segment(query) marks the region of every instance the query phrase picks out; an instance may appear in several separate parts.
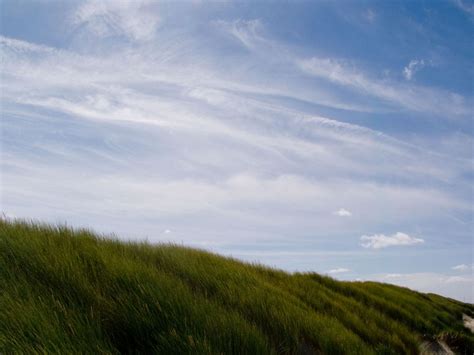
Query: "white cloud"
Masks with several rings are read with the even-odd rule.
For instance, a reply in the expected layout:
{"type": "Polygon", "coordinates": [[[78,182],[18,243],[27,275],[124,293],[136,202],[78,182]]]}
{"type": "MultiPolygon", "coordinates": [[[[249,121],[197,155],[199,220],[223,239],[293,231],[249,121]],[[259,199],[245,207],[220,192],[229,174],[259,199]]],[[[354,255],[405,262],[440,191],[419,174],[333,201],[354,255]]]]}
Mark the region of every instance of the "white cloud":
{"type": "Polygon", "coordinates": [[[171,233],[171,230],[169,229],[165,229],[167,230],[163,230],[165,231],[162,233],[167,234],[171,233]]]}
{"type": "Polygon", "coordinates": [[[327,274],[335,274],[346,273],[350,271],[350,269],[344,268],[335,268],[337,269],[332,269],[327,271],[327,274]]]}
{"type": "Polygon", "coordinates": [[[339,216],[344,217],[348,217],[352,216],[352,213],[349,211],[343,208],[339,209],[339,210],[334,212],[333,214],[339,216]]]}
{"type": "Polygon", "coordinates": [[[407,66],[403,69],[403,73],[404,77],[408,80],[411,80],[414,74],[425,66],[425,64],[424,60],[411,60],[407,66]]]}
{"type": "Polygon", "coordinates": [[[412,237],[404,233],[398,232],[391,236],[387,236],[383,234],[378,234],[370,236],[365,235],[360,238],[361,242],[361,245],[365,248],[379,249],[394,246],[406,246],[424,243],[424,240],[420,238],[416,238],[412,237]]]}
{"type": "Polygon", "coordinates": [[[452,270],[459,271],[464,271],[471,270],[473,269],[473,265],[461,264],[452,267],[452,270]]]}

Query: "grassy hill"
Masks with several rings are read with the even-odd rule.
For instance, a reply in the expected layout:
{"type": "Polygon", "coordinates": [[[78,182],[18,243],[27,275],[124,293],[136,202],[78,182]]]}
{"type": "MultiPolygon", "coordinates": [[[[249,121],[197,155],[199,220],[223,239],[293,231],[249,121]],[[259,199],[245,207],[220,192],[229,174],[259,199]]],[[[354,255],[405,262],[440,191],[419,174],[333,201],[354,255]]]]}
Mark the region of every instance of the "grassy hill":
{"type": "Polygon", "coordinates": [[[443,339],[458,353],[473,353],[474,336],[462,326],[462,314],[474,315],[473,306],[431,294],[422,294],[403,288],[372,282],[343,282],[313,273],[293,274],[256,265],[251,265],[198,250],[170,245],[153,246],[145,243],[125,243],[95,235],[88,231],[23,222],[0,220],[0,353],[160,353],[164,354],[209,353],[261,354],[364,353],[416,353],[424,340],[443,339]]]}

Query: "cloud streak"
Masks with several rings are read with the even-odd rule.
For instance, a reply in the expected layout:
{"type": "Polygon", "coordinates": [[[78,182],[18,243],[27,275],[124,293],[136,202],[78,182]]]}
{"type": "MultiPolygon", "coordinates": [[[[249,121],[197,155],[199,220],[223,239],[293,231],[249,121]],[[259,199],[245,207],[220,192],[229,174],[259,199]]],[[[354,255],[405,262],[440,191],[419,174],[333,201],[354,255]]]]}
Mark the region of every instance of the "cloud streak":
{"type": "Polygon", "coordinates": [[[377,249],[381,249],[389,247],[398,246],[409,246],[424,243],[424,240],[420,238],[416,238],[404,233],[398,232],[391,236],[387,236],[383,234],[377,234],[370,236],[365,235],[360,238],[361,244],[364,248],[377,249]]]}
{"type": "MultiPolygon", "coordinates": [[[[442,91],[425,87],[412,85],[408,86],[404,84],[394,83],[388,81],[378,80],[368,76],[349,62],[338,59],[313,57],[308,59],[299,60],[297,64],[302,71],[306,73],[352,89],[360,94],[373,96],[398,105],[409,110],[434,113],[442,113],[450,115],[467,115],[470,110],[468,102],[460,95],[456,93],[442,91]]],[[[405,75],[411,78],[415,70],[420,69],[420,63],[417,62],[407,69],[405,75]]]]}
{"type": "Polygon", "coordinates": [[[473,264],[469,265],[465,264],[461,264],[452,267],[452,270],[459,271],[463,272],[464,271],[472,270],[473,268],[473,264]]]}
{"type": "Polygon", "coordinates": [[[345,268],[335,268],[337,269],[332,269],[327,271],[327,273],[331,275],[336,274],[346,273],[350,271],[349,269],[345,268]]]}

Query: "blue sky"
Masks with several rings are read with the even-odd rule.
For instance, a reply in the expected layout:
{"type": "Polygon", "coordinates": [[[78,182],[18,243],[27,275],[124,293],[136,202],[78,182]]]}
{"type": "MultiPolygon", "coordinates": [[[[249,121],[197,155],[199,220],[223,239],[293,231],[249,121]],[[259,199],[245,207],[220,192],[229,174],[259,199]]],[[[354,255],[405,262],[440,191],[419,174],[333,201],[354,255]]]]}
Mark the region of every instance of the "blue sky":
{"type": "Polygon", "coordinates": [[[146,239],[151,242],[173,241],[289,270],[316,271],[342,279],[380,280],[473,302],[473,213],[474,141],[472,125],[474,3],[463,0],[442,1],[228,2],[87,1],[83,2],[11,1],[1,1],[1,209],[7,216],[34,219],[91,228],[127,239],[146,239]]]}

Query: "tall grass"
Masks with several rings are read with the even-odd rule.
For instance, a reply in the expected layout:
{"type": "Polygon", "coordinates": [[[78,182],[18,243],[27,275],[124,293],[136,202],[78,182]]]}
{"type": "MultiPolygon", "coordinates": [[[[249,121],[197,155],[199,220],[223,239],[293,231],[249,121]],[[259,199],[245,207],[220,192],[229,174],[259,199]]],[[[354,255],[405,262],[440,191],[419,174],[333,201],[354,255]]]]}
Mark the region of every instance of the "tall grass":
{"type": "Polygon", "coordinates": [[[474,306],[433,295],[426,295],[395,286],[364,282],[341,282],[315,274],[291,274],[257,265],[251,265],[198,250],[170,245],[153,246],[145,243],[126,243],[98,236],[89,231],[17,221],[0,220],[0,353],[82,353],[241,354],[307,354],[316,353],[339,354],[417,353],[423,339],[441,338],[452,343],[460,353],[472,353],[474,337],[462,327],[462,313],[474,315],[474,306]]]}

